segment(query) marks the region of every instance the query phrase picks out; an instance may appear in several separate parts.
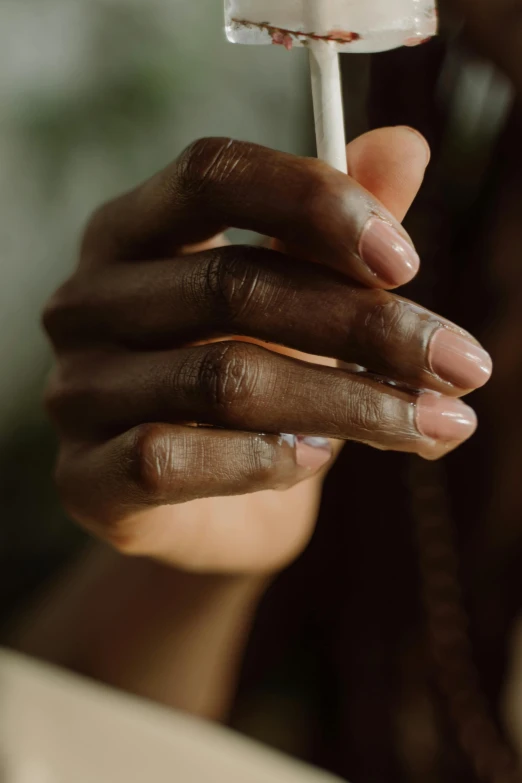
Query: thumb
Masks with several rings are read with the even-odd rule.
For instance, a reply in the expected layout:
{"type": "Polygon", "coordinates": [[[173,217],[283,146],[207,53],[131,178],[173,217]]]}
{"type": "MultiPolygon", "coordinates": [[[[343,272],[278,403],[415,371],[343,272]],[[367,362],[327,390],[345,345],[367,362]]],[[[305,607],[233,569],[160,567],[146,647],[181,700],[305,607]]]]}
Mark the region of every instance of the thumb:
{"type": "Polygon", "coordinates": [[[403,220],[420,189],[430,157],[430,150],[427,142],[421,134],[411,128],[401,126],[374,130],[359,137],[348,145],[347,152],[350,175],[380,201],[399,221],[403,220]]]}
{"type": "MultiPolygon", "coordinates": [[[[349,175],[380,201],[387,210],[401,223],[419,191],[431,156],[428,143],[419,132],[404,126],[373,130],[357,138],[348,145],[347,152],[349,175]]],[[[285,247],[281,242],[274,240],[271,247],[283,251],[296,249],[285,247]]]]}

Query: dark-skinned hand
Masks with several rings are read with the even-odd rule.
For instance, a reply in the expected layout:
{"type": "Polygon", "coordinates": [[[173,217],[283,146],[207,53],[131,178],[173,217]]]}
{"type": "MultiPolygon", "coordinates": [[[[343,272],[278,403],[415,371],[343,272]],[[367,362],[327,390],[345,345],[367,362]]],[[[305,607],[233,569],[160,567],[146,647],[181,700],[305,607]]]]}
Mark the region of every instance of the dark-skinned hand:
{"type": "MultiPolygon", "coordinates": [[[[476,416],[459,398],[487,381],[492,370],[489,358],[469,335],[450,323],[389,291],[415,276],[420,261],[400,224],[421,184],[429,156],[427,145],[416,132],[401,127],[373,131],[348,146],[350,178],[313,159],[303,159],[245,143],[212,138],[195,143],[172,165],[136,189],[96,211],[86,231],[78,269],[52,299],[43,318],[56,353],[56,366],[46,400],[62,441],[56,476],[65,507],[74,518],[124,553],[151,556],[191,571],[268,572],[285,566],[305,547],[313,529],[324,475],[336,455],[335,441],[354,440],[382,449],[394,449],[436,460],[468,438],[476,428],[476,416]],[[221,233],[231,226],[254,230],[275,239],[272,249],[227,245],[221,233]],[[369,368],[367,374],[348,371],[349,363],[369,368]]],[[[346,475],[346,491],[357,491],[346,475]]]]}

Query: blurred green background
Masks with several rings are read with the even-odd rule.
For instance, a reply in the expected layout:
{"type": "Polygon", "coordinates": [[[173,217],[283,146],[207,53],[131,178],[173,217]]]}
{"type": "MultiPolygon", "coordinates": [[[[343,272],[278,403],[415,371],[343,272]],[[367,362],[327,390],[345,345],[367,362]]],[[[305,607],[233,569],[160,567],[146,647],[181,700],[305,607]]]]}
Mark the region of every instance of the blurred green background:
{"type": "Polygon", "coordinates": [[[223,135],[251,140],[283,150],[310,153],[312,128],[304,51],[289,54],[281,47],[245,47],[228,45],[224,36],[221,0],[0,0],[0,237],[2,281],[0,288],[0,579],[0,615],[5,619],[15,611],[21,600],[63,561],[83,537],[61,514],[51,480],[55,441],[41,410],[41,394],[52,358],[38,322],[47,297],[74,267],[81,228],[94,207],[169,163],[195,137],[223,135]]]}

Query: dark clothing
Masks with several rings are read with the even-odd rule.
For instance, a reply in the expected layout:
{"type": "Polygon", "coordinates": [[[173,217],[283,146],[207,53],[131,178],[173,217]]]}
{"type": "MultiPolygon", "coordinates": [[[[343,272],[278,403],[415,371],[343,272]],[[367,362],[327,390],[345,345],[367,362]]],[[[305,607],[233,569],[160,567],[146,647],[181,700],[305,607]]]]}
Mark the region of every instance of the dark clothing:
{"type": "Polygon", "coordinates": [[[474,439],[439,464],[425,463],[414,457],[382,453],[350,443],[327,479],[319,524],[310,548],[275,584],[261,609],[246,661],[238,715],[258,685],[287,692],[311,718],[302,739],[302,755],[355,783],[470,782],[478,780],[476,766],[482,768],[484,780],[515,781],[509,750],[497,731],[511,630],[522,606],[522,407],[519,403],[522,366],[522,202],[521,114],[516,105],[489,158],[488,137],[466,144],[456,133],[448,134],[448,104],[440,103],[440,80],[448,52],[439,41],[412,52],[401,50],[346,66],[347,93],[352,83],[348,68],[371,69],[372,85],[368,127],[409,124],[427,135],[434,154],[425,185],[406,222],[424,261],[420,276],[404,294],[462,325],[478,337],[492,354],[497,368],[491,385],[471,398],[482,424],[474,439]]]}

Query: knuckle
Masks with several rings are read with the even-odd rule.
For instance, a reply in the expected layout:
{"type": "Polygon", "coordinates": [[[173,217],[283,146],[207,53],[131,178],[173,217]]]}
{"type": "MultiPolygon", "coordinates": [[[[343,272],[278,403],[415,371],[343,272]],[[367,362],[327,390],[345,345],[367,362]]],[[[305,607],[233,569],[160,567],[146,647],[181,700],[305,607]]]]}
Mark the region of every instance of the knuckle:
{"type": "Polygon", "coordinates": [[[366,315],[364,325],[366,340],[369,346],[377,347],[381,352],[389,367],[394,365],[403,347],[409,344],[415,335],[416,319],[411,310],[405,307],[401,300],[379,293],[366,315]]]}
{"type": "Polygon", "coordinates": [[[376,301],[373,302],[365,318],[364,326],[367,334],[371,341],[376,344],[387,343],[394,334],[400,330],[400,325],[403,318],[402,308],[400,304],[397,300],[391,299],[386,295],[379,292],[376,297],[376,301]]]}
{"type": "Polygon", "coordinates": [[[247,406],[254,396],[259,377],[259,362],[258,349],[254,346],[246,343],[236,342],[217,343],[208,349],[200,366],[198,382],[200,391],[211,409],[217,410],[226,417],[226,421],[233,424],[234,416],[234,409],[239,410],[247,406]]]}
{"type": "Polygon", "coordinates": [[[268,439],[258,435],[252,442],[249,449],[248,456],[250,462],[248,473],[256,484],[261,485],[272,485],[274,479],[277,472],[278,456],[277,446],[268,439]]]}
{"type": "Polygon", "coordinates": [[[68,441],[62,444],[54,472],[54,480],[61,503],[67,514],[82,527],[103,540],[116,550],[125,555],[147,555],[147,526],[143,525],[139,514],[135,515],[136,505],[143,506],[142,497],[137,498],[136,487],[128,486],[122,503],[118,502],[118,496],[111,493],[110,488],[113,479],[120,481],[122,477],[127,478],[128,460],[124,460],[120,463],[113,462],[105,465],[103,479],[99,473],[98,466],[90,464],[88,457],[89,446],[68,441]],[[98,483],[99,491],[92,493],[93,480],[98,483]]]}
{"type": "Polygon", "coordinates": [[[205,270],[205,279],[206,299],[210,301],[223,328],[231,328],[243,319],[257,302],[266,298],[262,290],[262,273],[259,267],[239,255],[234,247],[224,252],[213,254],[208,263],[205,270]]]}
{"type": "Polygon", "coordinates": [[[361,389],[357,399],[355,415],[358,428],[369,436],[368,441],[376,441],[387,440],[391,437],[400,438],[404,433],[404,421],[400,411],[400,400],[383,389],[382,390],[369,386],[361,389]]]}
{"type": "Polygon", "coordinates": [[[340,418],[344,419],[346,427],[355,438],[364,442],[374,442],[377,433],[383,430],[390,413],[387,409],[387,395],[381,393],[371,386],[364,384],[350,385],[339,398],[343,403],[343,410],[340,418]]]}
{"type": "Polygon", "coordinates": [[[356,414],[359,425],[363,431],[374,433],[382,428],[387,418],[387,396],[384,394],[376,393],[372,388],[365,388],[358,397],[357,402],[356,414]]]}
{"type": "Polygon", "coordinates": [[[227,138],[202,138],[190,144],[184,151],[178,159],[176,167],[176,178],[182,192],[187,196],[193,195],[199,196],[211,182],[224,180],[230,172],[234,170],[236,164],[241,155],[239,151],[239,143],[227,138]]]}
{"type": "Polygon", "coordinates": [[[172,502],[171,493],[179,476],[184,474],[183,451],[175,449],[172,435],[168,436],[163,426],[159,424],[142,424],[134,431],[134,441],[131,451],[131,474],[133,481],[141,496],[152,503],[160,503],[163,498],[169,497],[169,502],[172,502]]]}

